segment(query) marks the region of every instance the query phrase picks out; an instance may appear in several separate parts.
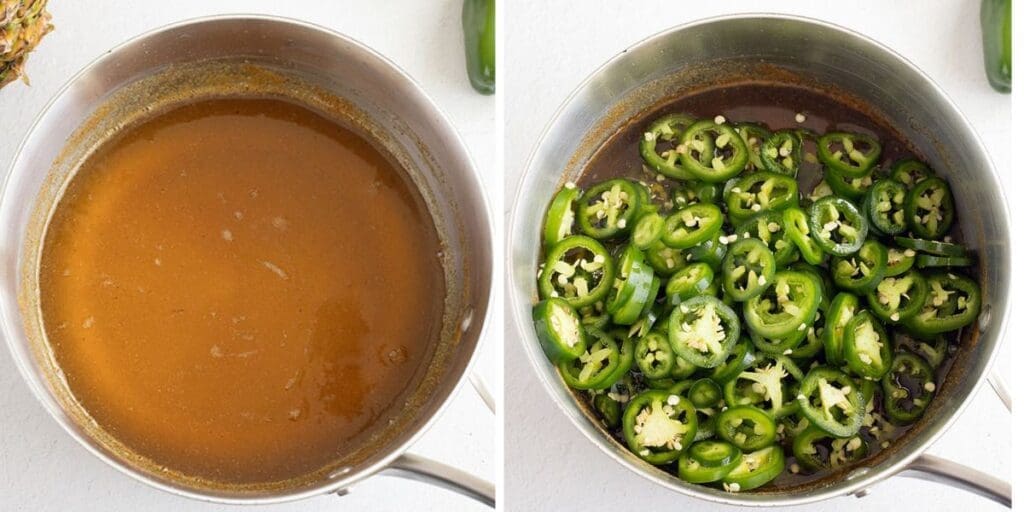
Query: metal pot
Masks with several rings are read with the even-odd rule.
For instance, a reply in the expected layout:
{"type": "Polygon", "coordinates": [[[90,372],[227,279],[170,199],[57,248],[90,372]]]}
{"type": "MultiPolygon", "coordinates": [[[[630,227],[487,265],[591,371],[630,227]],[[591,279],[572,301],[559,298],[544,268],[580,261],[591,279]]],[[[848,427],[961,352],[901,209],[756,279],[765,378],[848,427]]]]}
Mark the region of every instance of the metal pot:
{"type": "Polygon", "coordinates": [[[90,452],[126,474],[159,489],[201,500],[248,504],[281,502],[329,493],[343,494],[363,478],[387,472],[448,487],[494,506],[494,485],[466,473],[406,452],[445,407],[463,381],[476,350],[486,317],[491,292],[492,254],[488,210],[470,156],[453,126],[412,78],[375,51],[343,35],[303,22],[263,16],[220,16],[182,22],[144,34],[103,55],[71,79],[39,117],[18,151],[0,196],[0,315],[3,333],[19,369],[34,394],[61,426],[90,452]],[[59,193],[85,155],[119,128],[165,103],[219,93],[279,96],[303,102],[326,113],[340,116],[389,152],[407,172],[425,199],[446,248],[444,256],[447,288],[443,334],[396,423],[385,427],[355,454],[313,475],[259,488],[224,485],[168,476],[97,430],[71,396],[45,341],[38,306],[37,267],[41,236],[59,193]]]}
{"type": "Polygon", "coordinates": [[[998,479],[923,453],[963,411],[984,380],[1003,332],[1008,309],[1010,258],[1008,207],[992,163],[970,124],[937,85],[905,59],[876,42],[854,32],[816,20],[781,15],[759,14],[728,16],[695,22],[657,34],[621,52],[586,79],[560,108],[532,154],[513,204],[507,256],[510,309],[533,368],[554,400],[585,437],[618,462],[655,483],[682,494],[717,503],[753,506],[799,505],[844,495],[864,495],[869,487],[897,473],[908,472],[967,488],[1009,505],[1010,485],[998,479]],[[881,455],[823,480],[783,490],[736,494],[687,483],[642,461],[607,434],[593,416],[588,413],[543,354],[530,321],[530,304],[536,300],[536,279],[542,218],[551,195],[566,179],[575,179],[598,147],[626,122],[662,101],[692,89],[725,84],[762,76],[765,69],[776,70],[779,79],[851,96],[874,109],[905,135],[955,188],[960,225],[967,244],[977,249],[985,304],[977,328],[966,334],[952,370],[925,417],[881,455]]]}

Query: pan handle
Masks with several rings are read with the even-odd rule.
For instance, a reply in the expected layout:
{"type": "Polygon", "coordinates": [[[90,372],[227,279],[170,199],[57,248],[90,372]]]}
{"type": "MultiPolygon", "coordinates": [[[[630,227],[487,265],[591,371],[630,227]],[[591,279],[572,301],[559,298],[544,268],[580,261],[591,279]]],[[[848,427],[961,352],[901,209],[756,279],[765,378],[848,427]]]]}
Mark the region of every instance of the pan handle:
{"type": "Polygon", "coordinates": [[[491,483],[459,469],[416,455],[406,453],[400,456],[389,464],[380,474],[385,475],[410,479],[429,484],[462,494],[478,501],[492,508],[495,508],[495,485],[491,483]]]}
{"type": "Polygon", "coordinates": [[[900,476],[917,478],[956,487],[990,499],[1009,508],[1012,504],[1012,494],[1011,485],[1007,482],[988,474],[958,463],[932,455],[924,454],[913,461],[901,472],[900,476]]]}

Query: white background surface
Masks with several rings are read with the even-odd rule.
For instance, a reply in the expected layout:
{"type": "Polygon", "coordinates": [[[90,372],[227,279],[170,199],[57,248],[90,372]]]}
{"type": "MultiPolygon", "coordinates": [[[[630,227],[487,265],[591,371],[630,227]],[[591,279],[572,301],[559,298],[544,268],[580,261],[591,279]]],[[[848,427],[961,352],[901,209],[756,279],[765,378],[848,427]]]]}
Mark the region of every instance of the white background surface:
{"type": "MultiPolygon", "coordinates": [[[[587,75],[624,48],[655,32],[698,18],[731,13],[764,11],[766,3],[757,1],[685,2],[677,1],[617,2],[520,0],[506,11],[505,54],[506,226],[515,190],[529,155],[558,106],[587,75]]],[[[529,365],[514,328],[506,328],[506,417],[516,421],[505,433],[505,473],[507,510],[732,510],[708,504],[659,488],[612,460],[582,436],[547,395],[529,365]]],[[[1007,182],[1010,174],[1010,97],[993,92],[986,83],[981,56],[978,0],[830,1],[804,0],[772,3],[772,10],[828,20],[851,28],[882,42],[916,63],[948,92],[985,140],[1011,197],[1020,197],[1020,190],[1007,182]]],[[[1012,458],[1008,445],[1012,419],[986,384],[967,410],[930,452],[1009,479],[1012,458]]],[[[806,512],[813,510],[993,511],[1002,509],[993,503],[958,490],[908,478],[894,478],[875,487],[867,498],[844,497],[822,504],[790,509],[806,512]]],[[[1008,346],[1004,346],[997,366],[1006,376],[1011,369],[1008,346]]],[[[1014,320],[1007,333],[1021,332],[1024,322],[1014,320]]],[[[1014,231],[1020,235],[1020,214],[1014,231]]],[[[1011,333],[1006,344],[1015,341],[1011,333]]]]}
{"type": "MultiPolygon", "coordinates": [[[[243,0],[221,1],[94,1],[56,0],[49,3],[57,30],[47,36],[28,62],[32,87],[16,83],[0,90],[0,169],[5,173],[17,147],[36,115],[71,75],[108,49],[133,36],[165,24],[197,16],[224,13],[265,13],[293,17],[323,25],[357,38],[391,59],[417,80],[449,116],[471,150],[490,196],[497,227],[501,186],[494,144],[495,109],[493,97],[478,96],[469,86],[465,74],[461,28],[461,0],[430,1],[265,1],[243,0]]],[[[191,501],[148,488],[95,459],[68,437],[38,404],[20,378],[6,349],[0,349],[0,511],[207,511],[240,509],[191,501]]],[[[413,453],[430,456],[493,481],[495,472],[495,438],[493,417],[467,384],[434,426],[412,449],[413,453]]],[[[356,485],[346,498],[327,496],[285,505],[259,508],[263,511],[370,510],[486,510],[466,498],[419,483],[382,476],[356,485]]],[[[501,315],[493,315],[476,367],[493,390],[497,383],[501,315]]]]}

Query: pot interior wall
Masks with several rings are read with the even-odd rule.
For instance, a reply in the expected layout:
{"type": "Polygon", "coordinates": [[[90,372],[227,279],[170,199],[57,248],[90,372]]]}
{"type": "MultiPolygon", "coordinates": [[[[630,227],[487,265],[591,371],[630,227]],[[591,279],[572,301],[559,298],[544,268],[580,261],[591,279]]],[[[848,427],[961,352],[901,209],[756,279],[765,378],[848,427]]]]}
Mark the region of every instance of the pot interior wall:
{"type": "Polygon", "coordinates": [[[779,17],[737,17],[700,23],[668,31],[624,52],[590,77],[563,106],[532,156],[514,208],[510,240],[513,306],[528,353],[549,389],[573,421],[606,452],[626,462],[630,468],[680,492],[722,502],[754,504],[788,499],[790,503],[814,501],[860,488],[899,469],[941,433],[977,387],[994,352],[1006,311],[1009,264],[1005,202],[985,150],[947,98],[906,62],[863,38],[823,24],[779,17]],[[576,180],[602,143],[635,118],[687,92],[753,81],[799,85],[819,90],[895,128],[948,181],[955,192],[959,227],[966,243],[977,251],[984,305],[979,328],[964,333],[955,363],[925,417],[883,454],[823,480],[793,488],[756,493],[728,494],[711,488],[689,485],[641,461],[608,435],[548,363],[528,322],[530,304],[535,301],[540,227],[551,194],[566,180],[576,180]]]}

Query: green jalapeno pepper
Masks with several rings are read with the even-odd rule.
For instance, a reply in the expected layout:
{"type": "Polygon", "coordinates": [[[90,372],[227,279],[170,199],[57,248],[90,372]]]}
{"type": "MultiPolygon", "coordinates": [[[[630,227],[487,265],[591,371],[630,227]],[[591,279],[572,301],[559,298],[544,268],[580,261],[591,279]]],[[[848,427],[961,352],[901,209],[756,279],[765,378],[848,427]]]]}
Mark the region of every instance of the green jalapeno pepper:
{"type": "Polygon", "coordinates": [[[566,184],[554,197],[546,213],[544,224],[544,243],[546,247],[552,247],[557,243],[571,234],[574,221],[574,203],[579,196],[579,190],[572,184],[566,184]]]}
{"type": "Polygon", "coordinates": [[[742,454],[740,450],[727,442],[705,440],[691,444],[685,456],[679,459],[678,474],[681,479],[691,483],[710,483],[719,481],[736,468],[742,462],[742,454]]]}
{"type": "Polygon", "coordinates": [[[902,159],[892,164],[891,171],[891,177],[900,183],[909,190],[911,188],[918,183],[934,175],[933,171],[927,165],[920,161],[915,159],[902,159]]]}
{"type": "Polygon", "coordinates": [[[590,330],[592,340],[584,352],[578,357],[571,360],[558,362],[558,368],[563,378],[568,385],[575,389],[606,389],[612,385],[618,380],[615,375],[620,363],[620,348],[617,342],[609,334],[598,331],[590,330]]]}
{"type": "Polygon", "coordinates": [[[793,178],[768,171],[760,171],[745,176],[740,179],[731,187],[724,191],[724,195],[730,221],[734,225],[738,225],[762,212],[781,210],[794,206],[798,203],[799,197],[798,183],[793,178]]]}
{"type": "Polygon", "coordinates": [[[653,328],[659,317],[662,313],[662,308],[658,306],[657,301],[662,282],[661,278],[654,276],[651,286],[652,293],[648,295],[648,297],[639,317],[630,327],[628,332],[631,337],[636,337],[641,338],[647,335],[653,328]]]}
{"type": "Polygon", "coordinates": [[[609,293],[614,278],[612,258],[601,244],[591,238],[575,235],[566,238],[550,249],[539,279],[539,290],[541,298],[552,298],[563,297],[575,308],[593,304],[609,293]]]}
{"type": "Polygon", "coordinates": [[[919,254],[915,259],[915,266],[920,269],[937,268],[964,267],[973,265],[971,258],[965,256],[961,257],[947,256],[937,256],[925,254],[919,254]]]}
{"type": "Polygon", "coordinates": [[[666,220],[656,212],[650,212],[641,216],[634,227],[631,236],[632,244],[641,249],[646,250],[657,241],[661,239],[665,231],[666,220]]]}
{"type": "Polygon", "coordinates": [[[802,138],[794,132],[788,131],[780,131],[772,134],[761,143],[760,150],[760,156],[765,170],[794,178],[796,177],[802,161],[802,138]]]}
{"type": "Polygon", "coordinates": [[[760,125],[752,123],[740,123],[735,126],[737,132],[745,143],[748,151],[748,161],[746,169],[759,171],[766,169],[765,163],[761,156],[761,148],[764,143],[771,135],[769,131],[764,127],[760,125]]]}
{"type": "Polygon", "coordinates": [[[617,428],[621,423],[621,405],[618,401],[613,399],[606,394],[599,394],[594,396],[594,407],[600,415],[603,423],[610,428],[617,428]]]}
{"type": "Polygon", "coordinates": [[[667,246],[658,239],[645,252],[646,262],[652,266],[657,274],[663,277],[670,277],[687,263],[683,249],[675,249],[667,246]]]}
{"type": "Polygon", "coordinates": [[[722,184],[702,182],[704,181],[689,180],[691,181],[683,181],[673,192],[673,205],[678,208],[699,203],[720,203],[722,195],[722,184]]]}
{"type": "Polygon", "coordinates": [[[640,154],[647,165],[653,170],[670,178],[681,180],[691,180],[696,178],[681,163],[683,150],[681,152],[682,136],[685,129],[694,122],[693,118],[684,114],[672,114],[659,118],[650,124],[640,141],[640,154]],[[657,149],[660,142],[663,149],[657,149]]]}
{"type": "Polygon", "coordinates": [[[866,311],[861,311],[852,317],[844,329],[843,342],[846,364],[850,371],[863,377],[874,380],[879,380],[888,372],[892,362],[892,352],[888,334],[884,327],[875,316],[866,311]]]}
{"type": "Polygon", "coordinates": [[[897,180],[887,178],[875,182],[868,190],[864,200],[864,210],[868,215],[873,226],[882,233],[888,235],[895,235],[905,232],[908,228],[904,207],[908,193],[907,188],[897,180]]]}
{"type": "Polygon", "coordinates": [[[726,361],[714,368],[710,376],[710,378],[716,381],[720,386],[732,380],[747,368],[754,364],[757,359],[757,356],[750,341],[745,337],[741,337],[736,344],[726,361]]]}
{"type": "Polygon", "coordinates": [[[680,162],[683,168],[697,179],[708,182],[716,183],[725,181],[741,172],[747,164],[748,156],[746,144],[732,127],[725,124],[717,124],[712,120],[700,120],[691,124],[683,131],[681,147],[686,150],[680,154],[680,162]]]}
{"type": "Polygon", "coordinates": [[[867,240],[858,252],[847,258],[836,258],[832,260],[832,273],[835,284],[841,288],[863,295],[873,290],[884,277],[888,259],[888,250],[876,240],[867,240]]]}
{"type": "Polygon", "coordinates": [[[713,268],[720,268],[721,263],[724,258],[728,248],[722,241],[723,234],[719,231],[709,239],[697,245],[686,250],[684,254],[684,259],[688,262],[702,262],[707,264],[713,268]]]}
{"type": "Polygon", "coordinates": [[[596,184],[585,191],[577,203],[576,220],[583,234],[599,240],[615,238],[628,233],[639,212],[642,201],[638,186],[630,180],[615,178],[596,184]]]}
{"type": "Polygon", "coordinates": [[[669,216],[665,222],[664,233],[661,239],[665,245],[672,248],[683,249],[691,248],[709,240],[719,233],[724,221],[724,217],[717,206],[709,203],[700,203],[687,206],[669,216]]]}
{"type": "Polygon", "coordinates": [[[800,394],[796,397],[803,415],[816,427],[832,435],[839,437],[849,437],[855,435],[863,424],[865,413],[865,405],[862,394],[852,378],[840,370],[826,366],[819,366],[810,370],[801,382],[800,394]]]}
{"type": "Polygon", "coordinates": [[[684,266],[667,281],[665,291],[668,304],[675,306],[693,297],[700,295],[715,295],[715,290],[713,286],[715,277],[713,269],[707,263],[699,262],[684,266]]]}
{"type": "Polygon", "coordinates": [[[834,297],[826,315],[826,325],[822,341],[824,345],[826,360],[830,365],[839,366],[845,362],[844,347],[844,335],[845,327],[858,311],[860,306],[859,301],[855,295],[845,292],[841,292],[834,297]]]}
{"type": "Polygon", "coordinates": [[[939,241],[929,240],[924,240],[913,238],[898,236],[893,238],[899,246],[915,251],[927,253],[938,256],[957,257],[963,257],[968,256],[968,251],[963,245],[939,241]]]}
{"type": "Polygon", "coordinates": [[[812,229],[809,223],[809,219],[806,213],[799,208],[794,207],[786,209],[782,213],[783,225],[786,237],[796,246],[805,261],[813,265],[818,265],[824,261],[825,255],[823,248],[817,243],[811,235],[812,229]]]}
{"type": "Polygon", "coordinates": [[[741,463],[722,479],[723,485],[729,492],[736,492],[754,489],[774,480],[785,468],[785,455],[781,447],[776,444],[750,453],[742,455],[741,463]]]}
{"type": "Polygon", "coordinates": [[[878,318],[887,323],[896,323],[901,320],[915,315],[922,310],[928,293],[927,284],[923,276],[918,272],[912,270],[904,274],[897,276],[883,278],[877,287],[867,294],[868,303],[872,311],[878,318]]]}
{"type": "Polygon", "coordinates": [[[744,303],[744,318],[748,327],[752,332],[769,339],[780,339],[799,330],[805,330],[812,321],[821,301],[821,290],[814,277],[804,272],[792,271],[778,271],[775,280],[765,291],[744,303]]]}
{"type": "Polygon", "coordinates": [[[776,270],[775,260],[769,247],[763,242],[756,238],[747,238],[736,241],[730,245],[723,263],[723,287],[726,294],[737,301],[745,301],[763,292],[774,279],[776,270]]]}
{"type": "Polygon", "coordinates": [[[694,406],[699,409],[718,407],[723,400],[722,387],[710,378],[703,378],[694,382],[689,388],[687,397],[694,406]]]}
{"type": "Polygon", "coordinates": [[[620,266],[620,272],[612,286],[612,290],[607,305],[607,310],[612,316],[612,320],[615,324],[624,325],[630,325],[637,321],[649,302],[652,295],[656,296],[658,289],[654,286],[656,279],[653,268],[643,262],[642,253],[636,248],[630,247],[629,253],[633,256],[620,258],[627,263],[620,266]]]}
{"type": "Polygon", "coordinates": [[[775,419],[797,412],[798,407],[792,396],[784,386],[792,374],[796,378],[803,377],[802,373],[792,360],[782,355],[774,359],[768,358],[757,364],[752,369],[741,372],[724,386],[724,397],[727,405],[731,408],[742,406],[754,406],[764,410],[775,419]]]}
{"type": "Polygon", "coordinates": [[[795,330],[789,334],[780,338],[774,339],[766,338],[753,332],[750,332],[752,343],[757,350],[769,355],[783,355],[790,354],[806,337],[806,330],[795,330]]]}
{"type": "Polygon", "coordinates": [[[674,308],[669,318],[669,338],[673,351],[679,356],[693,365],[703,368],[712,368],[722,363],[730,354],[739,337],[739,320],[735,312],[715,296],[699,295],[683,302],[674,308]]]}
{"type": "Polygon", "coordinates": [[[947,336],[938,336],[929,342],[922,341],[903,333],[896,335],[896,345],[901,349],[906,349],[921,357],[933,368],[938,368],[945,359],[948,349],[949,342],[947,336]]]}
{"type": "Polygon", "coordinates": [[[991,87],[998,92],[1011,93],[1012,86],[1012,0],[982,0],[980,18],[982,31],[983,53],[987,79],[991,87]]]}
{"type": "Polygon", "coordinates": [[[823,349],[824,344],[823,341],[825,328],[827,308],[824,297],[818,309],[815,313],[813,322],[806,330],[802,343],[798,344],[788,355],[793,358],[798,359],[807,359],[816,357],[823,349]]]}
{"type": "Polygon", "coordinates": [[[893,359],[892,368],[881,382],[883,394],[883,405],[887,418],[896,424],[905,425],[912,423],[921,417],[934,396],[936,389],[933,369],[924,359],[914,354],[906,352],[900,352],[893,359]]]}
{"type": "Polygon", "coordinates": [[[645,261],[643,253],[636,246],[628,245],[622,248],[618,255],[615,278],[605,304],[607,312],[612,313],[620,308],[628,302],[635,288],[650,279],[645,269],[645,261]]]}
{"type": "Polygon", "coordinates": [[[824,171],[824,179],[834,193],[858,203],[865,195],[874,182],[881,178],[876,171],[872,171],[865,175],[860,177],[850,177],[842,174],[827,166],[824,171]]]}
{"type": "Polygon", "coordinates": [[[863,177],[870,172],[881,155],[881,146],[875,138],[867,135],[842,132],[831,132],[820,137],[817,144],[819,160],[828,168],[844,176],[852,178],[863,177]]]}
{"type": "Polygon", "coordinates": [[[496,8],[494,0],[464,0],[462,14],[462,25],[464,38],[466,65],[468,77],[473,88],[482,94],[492,95],[495,91],[496,69],[496,8]]]}
{"type": "Polygon", "coordinates": [[[904,320],[904,325],[913,332],[926,335],[932,335],[957,330],[974,322],[980,312],[981,306],[981,292],[977,284],[971,279],[955,273],[935,274],[927,277],[928,292],[924,306],[920,312],[904,320]]]}
{"type": "Polygon", "coordinates": [[[778,211],[768,211],[757,215],[746,221],[736,229],[736,234],[741,238],[757,238],[766,244],[772,251],[777,268],[781,268],[797,260],[799,256],[795,245],[785,234],[782,213],[778,211]]]}
{"type": "Polygon", "coordinates": [[[720,438],[729,442],[745,452],[755,451],[773,444],[775,440],[776,430],[776,423],[773,417],[761,409],[750,406],[736,406],[728,409],[718,414],[716,422],[716,433],[720,438]]]}
{"type": "Polygon", "coordinates": [[[669,377],[675,363],[673,353],[667,337],[660,332],[650,332],[636,344],[634,356],[638,367],[645,377],[652,379],[660,379],[669,377]]]}
{"type": "Polygon", "coordinates": [[[886,268],[884,274],[885,277],[890,277],[902,274],[913,268],[914,263],[917,252],[912,249],[907,249],[887,247],[887,255],[886,268]]]}
{"type": "Polygon", "coordinates": [[[566,300],[559,298],[544,299],[533,307],[534,324],[538,337],[547,356],[554,362],[568,361],[580,357],[586,349],[587,345],[582,323],[578,314],[566,300]]]}
{"type": "Polygon", "coordinates": [[[868,222],[856,207],[847,200],[834,196],[820,199],[811,205],[809,216],[810,234],[819,247],[829,254],[842,257],[850,255],[860,249],[867,237],[868,231],[868,222]]]}
{"type": "Polygon", "coordinates": [[[860,460],[868,455],[868,446],[866,441],[858,435],[846,438],[838,438],[816,427],[812,426],[805,429],[793,439],[793,454],[801,468],[814,472],[829,470],[839,467],[847,463],[860,460]],[[819,450],[819,444],[824,445],[819,450]]]}
{"type": "Polygon", "coordinates": [[[698,426],[697,414],[694,407],[686,398],[660,390],[649,390],[639,394],[629,402],[623,416],[623,432],[627,445],[632,452],[647,462],[657,465],[666,464],[679,458],[694,439],[698,426]]]}
{"type": "Polygon", "coordinates": [[[918,237],[932,239],[940,238],[948,232],[955,218],[955,208],[952,196],[946,182],[939,177],[931,177],[920,182],[909,191],[905,206],[905,214],[911,231],[918,237]]]}

